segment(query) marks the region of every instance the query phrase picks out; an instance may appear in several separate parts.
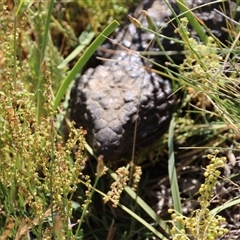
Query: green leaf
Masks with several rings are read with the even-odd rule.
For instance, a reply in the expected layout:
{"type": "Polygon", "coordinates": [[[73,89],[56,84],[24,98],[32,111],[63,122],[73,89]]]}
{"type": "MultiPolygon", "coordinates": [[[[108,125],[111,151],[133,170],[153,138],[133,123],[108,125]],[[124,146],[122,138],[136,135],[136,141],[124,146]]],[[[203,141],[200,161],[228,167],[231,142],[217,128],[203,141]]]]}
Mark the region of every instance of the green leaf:
{"type": "MultiPolygon", "coordinates": [[[[182,209],[181,204],[179,186],[178,188],[177,174],[175,166],[174,147],[174,140],[173,142],[174,134],[174,117],[171,121],[169,129],[169,137],[168,142],[169,154],[168,171],[170,182],[174,208],[178,213],[182,214],[182,209]]],[[[179,223],[177,224],[179,229],[183,229],[183,227],[181,223],[179,223]]]]}

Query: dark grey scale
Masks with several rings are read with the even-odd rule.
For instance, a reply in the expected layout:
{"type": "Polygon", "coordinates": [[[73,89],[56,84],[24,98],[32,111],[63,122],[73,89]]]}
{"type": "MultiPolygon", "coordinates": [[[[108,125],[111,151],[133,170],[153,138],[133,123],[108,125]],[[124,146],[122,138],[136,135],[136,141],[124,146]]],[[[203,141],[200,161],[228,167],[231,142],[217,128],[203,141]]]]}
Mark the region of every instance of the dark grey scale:
{"type": "MultiPolygon", "coordinates": [[[[107,61],[95,68],[89,68],[76,82],[71,93],[71,97],[69,105],[70,109],[70,118],[76,122],[77,127],[81,126],[87,130],[86,140],[94,150],[97,155],[103,154],[105,159],[113,161],[130,155],[132,150],[135,124],[137,123],[136,148],[146,147],[160,137],[163,133],[167,131],[172,114],[175,101],[173,96],[169,97],[172,93],[171,82],[151,71],[146,70],[145,65],[149,68],[155,67],[146,61],[133,52],[144,50],[152,39],[154,35],[135,28],[137,27],[130,23],[122,27],[114,34],[116,41],[132,51],[127,51],[118,45],[109,42],[109,46],[118,51],[110,56],[112,61],[107,61]]],[[[166,22],[173,17],[171,11],[163,0],[153,0],[149,1],[144,1],[138,6],[133,14],[144,26],[148,26],[141,12],[143,9],[147,10],[156,23],[158,28],[162,27],[162,34],[171,37],[178,37],[174,32],[174,27],[172,24],[166,25],[166,22]]],[[[222,31],[222,27],[226,26],[225,19],[214,11],[214,8],[221,9],[223,2],[197,9],[194,13],[204,21],[214,35],[216,35],[223,42],[227,40],[227,33],[222,31]]],[[[182,50],[182,46],[166,39],[162,39],[162,44],[166,50],[182,50]]],[[[187,1],[189,7],[192,8],[204,4],[212,2],[205,0],[196,0],[194,1],[187,1]]],[[[166,60],[165,56],[155,57],[155,55],[153,60],[163,65],[166,60]]],[[[175,1],[168,1],[178,15],[179,11],[175,1]]],[[[184,56],[180,54],[172,58],[177,62],[183,61],[184,56]]],[[[150,47],[149,51],[159,51],[156,44],[150,47]]],[[[225,9],[229,9],[229,1],[225,3],[225,9]]],[[[230,7],[234,7],[234,2],[230,7]]]]}

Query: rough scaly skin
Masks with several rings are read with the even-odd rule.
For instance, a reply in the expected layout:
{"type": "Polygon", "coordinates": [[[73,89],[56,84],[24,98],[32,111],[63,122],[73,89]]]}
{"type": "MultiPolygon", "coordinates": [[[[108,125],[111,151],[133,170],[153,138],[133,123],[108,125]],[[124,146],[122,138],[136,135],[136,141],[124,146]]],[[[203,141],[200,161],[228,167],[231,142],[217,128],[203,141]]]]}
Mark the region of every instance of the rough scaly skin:
{"type": "MultiPolygon", "coordinates": [[[[137,126],[136,147],[144,147],[154,141],[166,131],[170,120],[174,101],[173,97],[169,97],[172,92],[170,81],[144,68],[145,65],[148,69],[152,67],[152,65],[140,57],[136,51],[141,51],[148,47],[149,42],[153,39],[154,35],[135,28],[133,24],[129,23],[116,33],[116,41],[132,51],[127,50],[117,44],[110,44],[112,49],[118,50],[111,57],[112,61],[107,61],[93,69],[93,68],[88,69],[81,78],[77,80],[75,85],[72,90],[70,103],[71,117],[77,124],[87,130],[87,140],[90,146],[93,148],[97,155],[103,154],[107,160],[115,160],[130,155],[133,145],[134,127],[137,120],[137,126]]],[[[178,37],[174,32],[174,26],[170,24],[166,26],[166,22],[172,17],[172,13],[163,0],[152,0],[150,1],[144,1],[138,6],[133,15],[136,18],[145,26],[147,26],[146,21],[140,13],[142,9],[146,9],[156,23],[158,28],[162,28],[162,34],[171,37],[178,37]]],[[[213,33],[219,38],[224,40],[227,37],[219,30],[224,24],[224,19],[212,10],[222,4],[217,5],[210,5],[203,9],[198,9],[196,15],[204,20],[213,33]]],[[[172,43],[168,40],[162,38],[162,42],[166,50],[182,50],[179,45],[172,43]]],[[[195,7],[202,4],[212,2],[205,0],[196,0],[194,1],[187,1],[190,7],[195,7]]],[[[156,62],[163,64],[166,58],[162,57],[154,57],[156,62]]],[[[175,1],[169,1],[176,12],[178,11],[175,1]]],[[[155,44],[149,50],[159,51],[155,44]]],[[[176,61],[184,59],[182,55],[175,58],[176,61]]]]}

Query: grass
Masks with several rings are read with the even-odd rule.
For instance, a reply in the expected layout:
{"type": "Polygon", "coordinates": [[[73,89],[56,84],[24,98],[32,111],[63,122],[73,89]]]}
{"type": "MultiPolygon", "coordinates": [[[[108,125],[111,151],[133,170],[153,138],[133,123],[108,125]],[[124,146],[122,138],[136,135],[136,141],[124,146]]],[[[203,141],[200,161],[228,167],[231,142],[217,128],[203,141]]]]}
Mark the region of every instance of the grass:
{"type": "MultiPolygon", "coordinates": [[[[72,81],[103,41],[118,25],[116,21],[102,23],[103,19],[96,19],[94,13],[104,6],[92,4],[85,16],[79,12],[85,13],[78,2],[66,3],[20,1],[15,7],[9,2],[0,1],[1,20],[0,39],[0,95],[1,99],[0,112],[0,210],[0,239],[153,239],[219,239],[228,233],[231,239],[230,224],[234,225],[238,218],[233,214],[239,211],[239,126],[240,118],[239,101],[240,97],[239,84],[239,41],[238,26],[229,24],[229,46],[220,43],[215,38],[204,35],[198,19],[180,0],[181,17],[173,13],[177,20],[176,30],[181,38],[169,40],[181,42],[184,46],[185,60],[176,70],[174,61],[168,58],[170,67],[160,65],[159,74],[172,80],[175,89],[181,97],[168,132],[161,141],[160,162],[156,162],[154,166],[145,162],[140,166],[125,162],[119,169],[115,166],[105,166],[101,157],[87,163],[91,171],[87,175],[84,170],[87,159],[83,149],[92,151],[85,141],[84,137],[86,133],[83,129],[75,129],[73,123],[69,123],[69,137],[66,142],[60,128],[66,109],[63,97],[69,90],[72,81]],[[89,19],[95,27],[84,24],[80,33],[75,21],[70,16],[82,17],[80,23],[89,19]],[[189,19],[204,43],[197,41],[189,36],[189,19]],[[190,178],[196,182],[189,185],[194,188],[186,192],[190,178]],[[87,45],[97,33],[97,38],[91,45],[87,45]],[[83,35],[87,37],[87,42],[81,42],[83,35]],[[151,177],[157,169],[156,178],[151,177]]],[[[165,55],[161,40],[164,36],[156,32],[156,26],[152,19],[145,13],[150,27],[143,29],[155,34],[161,50],[165,55]]],[[[138,27],[143,28],[140,23],[132,19],[138,27]]],[[[83,1],[85,9],[90,3],[83,1]]],[[[105,9],[112,9],[109,4],[105,9]]],[[[120,9],[126,10],[123,5],[120,9]]]]}

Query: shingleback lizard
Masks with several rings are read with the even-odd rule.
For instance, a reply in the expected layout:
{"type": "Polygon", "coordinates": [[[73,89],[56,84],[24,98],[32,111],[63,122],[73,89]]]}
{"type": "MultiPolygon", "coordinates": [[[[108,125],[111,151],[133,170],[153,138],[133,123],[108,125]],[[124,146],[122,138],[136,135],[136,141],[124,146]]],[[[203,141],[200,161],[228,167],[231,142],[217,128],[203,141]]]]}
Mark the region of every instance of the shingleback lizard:
{"type": "MultiPolygon", "coordinates": [[[[81,126],[87,130],[86,140],[96,153],[98,155],[102,154],[108,160],[115,160],[130,155],[132,150],[135,124],[137,121],[136,148],[144,147],[151,143],[161,136],[168,128],[175,101],[172,92],[171,81],[158,75],[149,69],[154,67],[150,63],[139,56],[138,52],[147,49],[150,51],[159,51],[157,44],[149,45],[155,35],[137,28],[130,22],[118,30],[115,34],[115,39],[118,44],[110,43],[112,49],[116,50],[111,56],[111,61],[106,61],[95,68],[89,68],[76,82],[71,92],[70,105],[70,118],[76,122],[77,127],[81,126]]],[[[137,7],[132,15],[141,22],[143,26],[148,27],[147,22],[141,13],[143,9],[148,11],[163,35],[171,37],[178,37],[174,31],[177,22],[166,24],[173,16],[165,0],[144,0],[137,7]]],[[[197,8],[193,12],[206,24],[213,34],[223,41],[227,39],[227,34],[220,29],[226,25],[226,19],[218,13],[214,11],[214,8],[221,9],[224,3],[216,3],[197,8]]],[[[160,39],[166,51],[171,50],[182,50],[181,46],[166,39],[160,39]]],[[[191,9],[204,4],[214,2],[207,0],[188,0],[186,2],[191,9]]],[[[154,56],[153,60],[163,65],[167,58],[163,56],[154,56]]],[[[169,0],[168,2],[178,15],[180,12],[175,1],[169,0]]],[[[182,61],[184,56],[176,56],[176,62],[182,61]]],[[[229,3],[226,2],[225,9],[229,9],[229,3]]]]}

